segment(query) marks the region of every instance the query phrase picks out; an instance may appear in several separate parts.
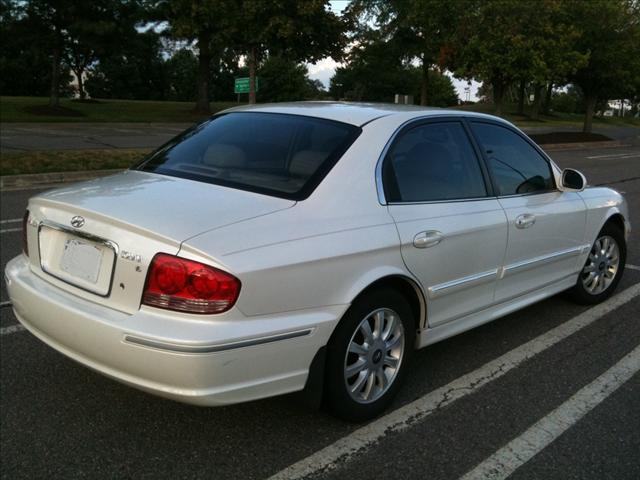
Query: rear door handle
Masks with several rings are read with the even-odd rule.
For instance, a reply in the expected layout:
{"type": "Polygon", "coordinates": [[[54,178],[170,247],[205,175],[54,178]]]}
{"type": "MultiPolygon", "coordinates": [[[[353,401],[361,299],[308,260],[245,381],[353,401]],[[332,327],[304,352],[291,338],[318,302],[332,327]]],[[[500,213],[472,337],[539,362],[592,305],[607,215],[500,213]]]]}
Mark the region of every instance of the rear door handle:
{"type": "Polygon", "coordinates": [[[414,247],[419,248],[426,248],[434,246],[440,243],[444,239],[444,235],[438,231],[433,230],[431,231],[427,231],[421,232],[415,235],[413,242],[414,247]]]}
{"type": "Polygon", "coordinates": [[[516,228],[523,229],[529,228],[535,224],[536,219],[535,215],[526,213],[527,214],[522,214],[517,217],[515,221],[516,228]]]}

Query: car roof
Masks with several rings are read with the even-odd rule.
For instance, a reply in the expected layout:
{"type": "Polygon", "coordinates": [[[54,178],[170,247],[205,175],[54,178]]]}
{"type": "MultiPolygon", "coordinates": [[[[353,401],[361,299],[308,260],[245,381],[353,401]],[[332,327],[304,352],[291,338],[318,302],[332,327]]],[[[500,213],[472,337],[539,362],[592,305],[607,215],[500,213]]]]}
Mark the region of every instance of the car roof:
{"type": "Polygon", "coordinates": [[[288,114],[308,116],[347,123],[358,126],[362,126],[379,118],[395,115],[402,117],[402,121],[415,117],[443,116],[444,115],[477,117],[505,121],[497,117],[475,112],[471,112],[463,110],[447,109],[398,104],[348,102],[326,101],[304,101],[302,102],[294,102],[246,105],[235,107],[225,110],[225,112],[242,112],[246,111],[255,112],[288,114]]]}

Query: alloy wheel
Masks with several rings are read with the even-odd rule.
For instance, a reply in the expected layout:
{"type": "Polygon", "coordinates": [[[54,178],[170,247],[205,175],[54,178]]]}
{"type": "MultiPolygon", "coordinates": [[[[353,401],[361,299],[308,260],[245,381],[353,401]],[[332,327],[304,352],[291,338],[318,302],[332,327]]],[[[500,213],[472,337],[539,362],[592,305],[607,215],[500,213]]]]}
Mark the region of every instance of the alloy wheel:
{"type": "Polygon", "coordinates": [[[619,270],[620,254],[619,246],[614,238],[608,235],[603,235],[596,240],[592,248],[584,268],[581,273],[582,281],[585,291],[592,295],[598,295],[605,291],[613,282],[619,270]]]}
{"type": "Polygon", "coordinates": [[[344,362],[344,378],[349,395],[358,403],[371,403],[383,396],[393,383],[400,369],[405,347],[405,337],[403,324],[398,314],[392,310],[385,308],[381,308],[372,312],[361,321],[350,340],[344,362]]]}

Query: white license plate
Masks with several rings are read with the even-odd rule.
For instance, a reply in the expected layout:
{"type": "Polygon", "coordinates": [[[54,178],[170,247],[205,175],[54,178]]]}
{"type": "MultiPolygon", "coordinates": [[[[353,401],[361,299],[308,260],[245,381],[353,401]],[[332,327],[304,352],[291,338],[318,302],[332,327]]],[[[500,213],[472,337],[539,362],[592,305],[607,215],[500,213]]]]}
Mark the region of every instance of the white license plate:
{"type": "Polygon", "coordinates": [[[96,284],[98,280],[103,256],[103,247],[75,238],[70,238],[65,241],[63,251],[60,262],[60,269],[71,276],[96,284]]]}

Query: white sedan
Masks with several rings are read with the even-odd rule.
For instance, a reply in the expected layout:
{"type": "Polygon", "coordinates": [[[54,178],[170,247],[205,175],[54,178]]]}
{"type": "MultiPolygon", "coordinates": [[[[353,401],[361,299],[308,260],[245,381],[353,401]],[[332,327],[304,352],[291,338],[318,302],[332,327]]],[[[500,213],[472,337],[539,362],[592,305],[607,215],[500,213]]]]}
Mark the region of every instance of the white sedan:
{"type": "Polygon", "coordinates": [[[612,294],[623,273],[629,227],[626,202],[610,188],[586,188],[584,176],[574,170],[561,170],[524,134],[504,119],[466,112],[389,105],[329,103],[293,103],[234,108],[221,113],[179,135],[127,172],[39,194],[30,200],[24,221],[24,253],[7,264],[5,275],[16,318],[35,336],[69,357],[112,378],[154,394],[199,405],[224,405],[303,390],[312,403],[324,397],[331,410],[342,418],[361,421],[383,412],[398,391],[414,351],[566,290],[580,303],[598,303],[612,294]]]}

